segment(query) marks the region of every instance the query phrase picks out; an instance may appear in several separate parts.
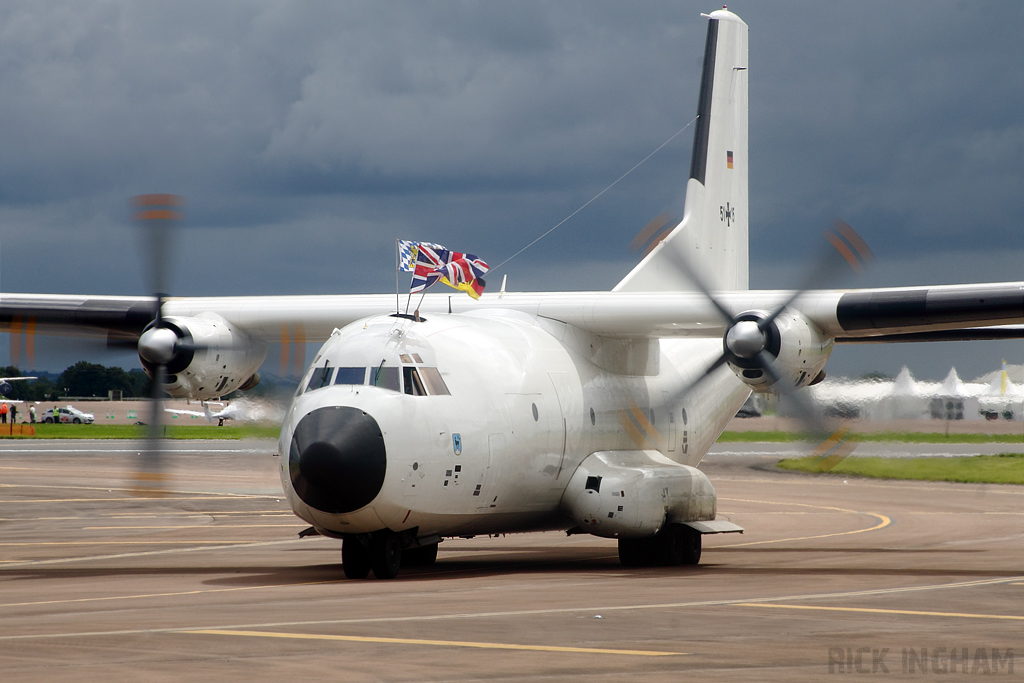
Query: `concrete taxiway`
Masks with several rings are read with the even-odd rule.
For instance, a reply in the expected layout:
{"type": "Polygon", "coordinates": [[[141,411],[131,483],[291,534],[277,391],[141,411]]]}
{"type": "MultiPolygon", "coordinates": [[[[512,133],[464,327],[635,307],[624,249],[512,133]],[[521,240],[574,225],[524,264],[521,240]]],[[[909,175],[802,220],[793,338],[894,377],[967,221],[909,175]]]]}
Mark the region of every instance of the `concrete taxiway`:
{"type": "Polygon", "coordinates": [[[746,534],[706,538],[703,562],[696,568],[624,569],[617,562],[614,541],[552,533],[445,541],[433,568],[405,570],[395,581],[345,580],[341,572],[339,542],[319,537],[297,538],[303,525],[280,499],[274,441],[175,443],[167,496],[141,499],[129,493],[134,445],[97,442],[0,443],[0,678],[10,681],[187,680],[477,681],[482,680],[817,680],[846,671],[900,679],[909,665],[936,674],[952,665],[959,675],[1020,675],[1024,663],[1007,660],[1007,651],[1024,652],[1024,487],[894,482],[777,473],[763,467],[774,455],[761,444],[721,444],[703,464],[719,493],[719,514],[747,528],[746,534]],[[959,657],[966,649],[969,660],[962,673],[959,657]]]}

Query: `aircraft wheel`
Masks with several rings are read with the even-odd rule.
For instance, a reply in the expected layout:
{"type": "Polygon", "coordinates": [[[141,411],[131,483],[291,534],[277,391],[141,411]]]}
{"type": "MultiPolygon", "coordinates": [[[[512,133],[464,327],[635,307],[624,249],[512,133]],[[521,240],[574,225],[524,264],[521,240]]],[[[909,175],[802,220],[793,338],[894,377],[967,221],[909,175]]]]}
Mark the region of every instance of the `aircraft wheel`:
{"type": "Polygon", "coordinates": [[[362,579],[367,577],[371,568],[370,555],[368,548],[356,538],[347,538],[343,540],[342,551],[343,570],[347,578],[352,579],[362,579]]]}
{"type": "Polygon", "coordinates": [[[702,534],[691,528],[686,526],[680,525],[681,529],[682,560],[680,564],[685,565],[697,565],[700,560],[702,548],[702,534]]]}
{"type": "Polygon", "coordinates": [[[432,566],[436,561],[439,544],[434,543],[430,545],[404,549],[402,555],[402,564],[406,566],[432,566]]]}
{"type": "Polygon", "coordinates": [[[660,541],[660,564],[669,566],[694,565],[698,563],[701,555],[701,534],[688,526],[678,524],[667,525],[655,538],[660,541]]]}
{"type": "Polygon", "coordinates": [[[401,566],[402,556],[401,538],[396,534],[386,529],[373,535],[370,545],[370,564],[377,579],[392,579],[396,577],[401,566]]]}
{"type": "Polygon", "coordinates": [[[619,539],[618,544],[618,553],[621,565],[628,567],[637,567],[650,566],[655,564],[654,542],[657,537],[649,537],[651,538],[631,539],[619,539]]]}

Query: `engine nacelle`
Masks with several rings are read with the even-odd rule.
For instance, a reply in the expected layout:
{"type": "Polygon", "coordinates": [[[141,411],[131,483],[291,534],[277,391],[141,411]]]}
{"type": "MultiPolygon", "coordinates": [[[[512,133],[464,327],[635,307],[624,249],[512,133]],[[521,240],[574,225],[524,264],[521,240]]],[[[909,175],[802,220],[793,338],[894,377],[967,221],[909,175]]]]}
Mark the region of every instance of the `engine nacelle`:
{"type": "Polygon", "coordinates": [[[561,506],[586,533],[609,538],[643,538],[656,534],[665,524],[714,520],[716,513],[716,495],[710,480],[699,469],[675,463],[656,451],[603,451],[593,453],[582,462],[570,480],[561,500],[561,506]]]}
{"type": "MultiPolygon", "coordinates": [[[[176,337],[171,358],[166,365],[166,377],[162,387],[171,397],[204,400],[219,398],[240,388],[254,386],[259,381],[257,370],[265,359],[268,347],[265,343],[252,341],[245,333],[234,328],[222,317],[213,313],[203,313],[193,317],[168,317],[163,319],[163,326],[173,332],[176,337]]],[[[152,378],[157,367],[140,354],[140,359],[147,374],[152,378]]]]}
{"type": "MultiPolygon", "coordinates": [[[[746,359],[731,353],[728,335],[724,345],[729,358],[728,364],[738,378],[758,393],[783,393],[810,385],[824,377],[823,370],[833,348],[834,338],[824,335],[817,327],[801,314],[787,309],[778,316],[764,332],[764,352],[772,357],[771,367],[781,380],[777,387],[771,376],[763,370],[754,358],[746,359]]],[[[763,311],[750,311],[737,316],[733,328],[737,330],[742,321],[760,321],[768,318],[769,314],[763,311]]]]}

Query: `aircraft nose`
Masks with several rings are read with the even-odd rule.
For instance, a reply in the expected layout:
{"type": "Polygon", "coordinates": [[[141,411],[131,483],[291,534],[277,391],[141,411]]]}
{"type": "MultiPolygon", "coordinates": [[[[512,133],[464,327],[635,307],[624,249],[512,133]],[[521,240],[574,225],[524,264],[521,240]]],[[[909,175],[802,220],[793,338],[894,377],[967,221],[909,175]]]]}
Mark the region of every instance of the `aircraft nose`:
{"type": "Polygon", "coordinates": [[[370,503],[378,494],[384,481],[386,469],[386,454],[383,436],[378,424],[374,418],[360,409],[344,406],[329,406],[314,410],[302,418],[293,433],[289,453],[289,468],[292,485],[299,497],[308,505],[320,511],[331,513],[345,513],[354,511],[370,503]]]}

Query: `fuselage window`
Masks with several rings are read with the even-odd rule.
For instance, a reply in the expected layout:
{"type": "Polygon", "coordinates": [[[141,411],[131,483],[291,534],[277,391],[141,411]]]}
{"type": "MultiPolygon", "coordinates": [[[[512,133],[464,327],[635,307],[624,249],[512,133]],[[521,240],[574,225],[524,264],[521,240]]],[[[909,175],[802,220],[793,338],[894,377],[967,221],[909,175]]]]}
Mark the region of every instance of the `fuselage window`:
{"type": "Polygon", "coordinates": [[[416,396],[424,396],[426,393],[416,368],[414,367],[403,367],[404,393],[416,396]]]}
{"type": "Polygon", "coordinates": [[[400,368],[381,365],[370,370],[370,385],[396,391],[400,391],[400,368]]]}
{"type": "Polygon", "coordinates": [[[430,395],[451,395],[437,368],[433,367],[422,367],[418,369],[420,377],[427,390],[430,395]]]}
{"type": "Polygon", "coordinates": [[[320,367],[314,369],[307,384],[306,392],[321,388],[330,384],[331,377],[334,369],[333,367],[320,367]]]}
{"type": "Polygon", "coordinates": [[[337,370],[334,383],[348,385],[361,385],[365,384],[366,371],[366,367],[338,367],[337,370]]]}

